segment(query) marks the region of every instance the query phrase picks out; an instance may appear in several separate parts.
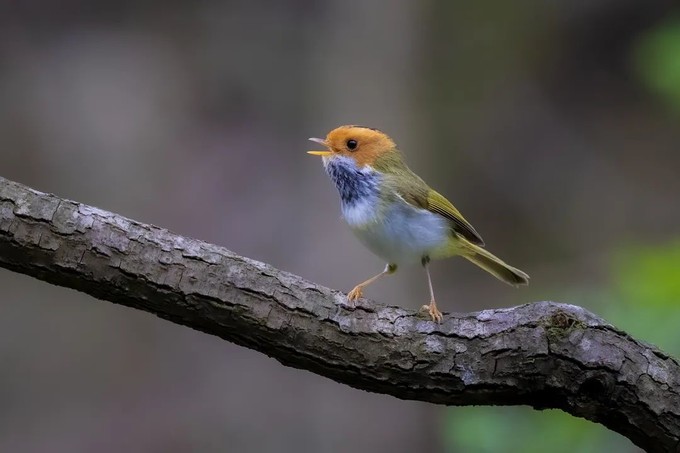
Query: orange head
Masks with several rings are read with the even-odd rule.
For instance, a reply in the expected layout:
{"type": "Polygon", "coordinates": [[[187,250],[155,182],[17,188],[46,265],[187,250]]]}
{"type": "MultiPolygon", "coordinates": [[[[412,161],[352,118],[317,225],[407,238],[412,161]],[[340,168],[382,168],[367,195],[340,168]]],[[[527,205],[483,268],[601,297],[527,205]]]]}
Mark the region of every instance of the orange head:
{"type": "Polygon", "coordinates": [[[327,147],[326,151],[310,151],[307,153],[326,157],[341,156],[353,158],[358,166],[373,165],[376,159],[396,150],[396,145],[386,134],[376,129],[363,126],[351,125],[341,126],[329,132],[325,139],[313,138],[308,139],[327,147]]]}

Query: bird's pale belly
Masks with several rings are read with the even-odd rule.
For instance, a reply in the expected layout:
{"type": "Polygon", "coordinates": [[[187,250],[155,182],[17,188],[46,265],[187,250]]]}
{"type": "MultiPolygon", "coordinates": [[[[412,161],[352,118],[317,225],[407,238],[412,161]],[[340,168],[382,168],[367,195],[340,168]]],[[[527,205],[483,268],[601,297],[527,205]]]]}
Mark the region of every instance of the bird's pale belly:
{"type": "Polygon", "coordinates": [[[393,264],[399,264],[420,263],[424,256],[441,255],[443,250],[450,244],[450,226],[446,220],[440,216],[423,209],[416,208],[405,203],[396,202],[383,215],[375,216],[376,210],[362,207],[360,203],[351,208],[347,207],[343,208],[343,213],[346,220],[359,240],[376,255],[393,264]]]}

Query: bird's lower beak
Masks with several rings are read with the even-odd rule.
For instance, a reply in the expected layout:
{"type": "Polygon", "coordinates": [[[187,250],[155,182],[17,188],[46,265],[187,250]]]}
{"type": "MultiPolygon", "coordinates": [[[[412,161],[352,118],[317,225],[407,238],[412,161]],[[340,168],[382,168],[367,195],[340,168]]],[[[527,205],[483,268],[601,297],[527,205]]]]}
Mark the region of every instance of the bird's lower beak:
{"type": "MultiPolygon", "coordinates": [[[[332,152],[327,150],[325,151],[308,151],[308,154],[320,156],[328,156],[332,154],[332,152]]],[[[309,138],[309,140],[327,147],[326,141],[322,139],[318,138],[309,138]]]]}

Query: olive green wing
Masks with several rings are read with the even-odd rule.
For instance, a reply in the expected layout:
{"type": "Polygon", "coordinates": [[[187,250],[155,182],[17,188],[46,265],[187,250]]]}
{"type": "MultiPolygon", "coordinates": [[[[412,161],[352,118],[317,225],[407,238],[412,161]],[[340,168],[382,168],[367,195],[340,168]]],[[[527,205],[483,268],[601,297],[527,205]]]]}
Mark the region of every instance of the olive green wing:
{"type": "Polygon", "coordinates": [[[413,206],[428,210],[433,213],[440,215],[450,221],[451,225],[453,231],[474,244],[484,246],[484,241],[472,226],[452,204],[444,196],[433,190],[420,178],[410,171],[408,175],[391,175],[388,184],[402,199],[413,206]]]}
{"type": "Polygon", "coordinates": [[[469,222],[467,222],[460,212],[443,196],[430,188],[427,195],[427,209],[432,212],[443,216],[452,222],[454,231],[459,234],[472,243],[478,245],[483,246],[485,242],[469,222]]]}

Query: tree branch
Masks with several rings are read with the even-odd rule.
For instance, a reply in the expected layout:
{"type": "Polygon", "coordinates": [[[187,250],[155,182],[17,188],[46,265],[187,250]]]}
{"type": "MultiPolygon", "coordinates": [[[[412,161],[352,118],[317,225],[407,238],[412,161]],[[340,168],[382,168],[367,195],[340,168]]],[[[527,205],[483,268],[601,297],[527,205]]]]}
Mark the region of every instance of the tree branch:
{"type": "Polygon", "coordinates": [[[142,224],[112,213],[36,191],[0,177],[0,266],[88,294],[97,298],[136,308],[267,354],[287,366],[305,369],[359,389],[445,405],[529,405],[537,409],[556,408],[601,424],[625,436],[647,451],[680,451],[680,365],[675,359],[615,328],[580,307],[547,302],[445,317],[440,326],[408,310],[365,302],[352,312],[343,307],[344,295],[264,264],[235,254],[222,247],[180,236],[155,226],[142,224]]]}

